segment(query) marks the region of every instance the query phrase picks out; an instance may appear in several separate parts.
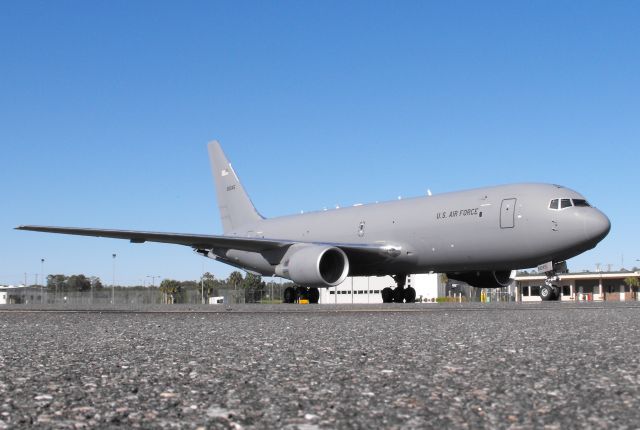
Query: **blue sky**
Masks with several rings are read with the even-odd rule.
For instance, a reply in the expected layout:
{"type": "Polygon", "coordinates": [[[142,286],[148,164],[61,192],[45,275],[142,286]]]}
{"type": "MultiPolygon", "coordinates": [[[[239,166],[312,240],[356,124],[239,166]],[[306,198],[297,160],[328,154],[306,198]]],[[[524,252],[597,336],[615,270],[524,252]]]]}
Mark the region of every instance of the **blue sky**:
{"type": "Polygon", "coordinates": [[[35,224],[206,233],[221,233],[205,142],[219,138],[258,209],[268,217],[327,207],[421,195],[429,189],[436,193],[486,185],[526,181],[560,183],[581,192],[612,219],[612,232],[597,248],[569,261],[571,270],[595,269],[596,263],[638,267],[638,157],[640,125],[640,5],[637,1],[375,2],[304,1],[254,2],[9,1],[0,3],[0,185],[2,208],[0,212],[0,284],[21,282],[26,272],[31,283],[45,257],[44,273],[96,275],[111,283],[112,253],[116,253],[116,282],[138,284],[149,275],[185,279],[198,279],[203,269],[225,278],[231,269],[197,256],[186,247],[13,231],[18,224],[35,224]]]}

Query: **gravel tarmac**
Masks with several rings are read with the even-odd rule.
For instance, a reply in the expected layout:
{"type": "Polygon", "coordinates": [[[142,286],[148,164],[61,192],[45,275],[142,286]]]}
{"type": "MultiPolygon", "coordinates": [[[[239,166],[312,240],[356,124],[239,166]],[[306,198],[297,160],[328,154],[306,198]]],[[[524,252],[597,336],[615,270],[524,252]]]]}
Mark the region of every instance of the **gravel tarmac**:
{"type": "Polygon", "coordinates": [[[218,307],[156,307],[148,311],[123,309],[113,312],[98,309],[34,308],[7,306],[0,308],[2,335],[0,363],[0,428],[102,428],[339,429],[506,428],[511,429],[640,428],[640,305],[628,303],[590,303],[332,306],[313,305],[241,306],[228,310],[218,307]]]}

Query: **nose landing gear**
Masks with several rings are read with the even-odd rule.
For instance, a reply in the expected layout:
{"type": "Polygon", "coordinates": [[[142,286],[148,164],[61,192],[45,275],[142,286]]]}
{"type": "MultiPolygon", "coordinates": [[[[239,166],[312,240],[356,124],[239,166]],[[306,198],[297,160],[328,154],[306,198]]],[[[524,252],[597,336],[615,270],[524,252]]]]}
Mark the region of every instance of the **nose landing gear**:
{"type": "Polygon", "coordinates": [[[544,271],[546,276],[545,285],[541,286],[540,291],[540,296],[543,301],[556,301],[560,299],[561,293],[561,289],[554,283],[560,280],[558,273],[567,273],[567,266],[565,261],[555,263],[547,263],[538,267],[539,271],[544,271]]]}
{"type": "MultiPolygon", "coordinates": [[[[560,296],[560,288],[556,285],[551,284],[547,285],[543,285],[540,289],[540,296],[543,301],[554,301],[559,300],[560,296]]],[[[551,281],[545,281],[546,283],[551,281]]]]}

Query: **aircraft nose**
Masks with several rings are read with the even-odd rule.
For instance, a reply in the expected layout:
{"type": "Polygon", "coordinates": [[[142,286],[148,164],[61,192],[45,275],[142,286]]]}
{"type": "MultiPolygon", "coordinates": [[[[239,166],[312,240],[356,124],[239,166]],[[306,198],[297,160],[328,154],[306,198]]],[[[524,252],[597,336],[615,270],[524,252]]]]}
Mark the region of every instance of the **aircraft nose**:
{"type": "Polygon", "coordinates": [[[610,230],[611,226],[610,220],[605,214],[598,210],[594,208],[593,212],[589,216],[585,226],[586,228],[585,232],[590,238],[594,239],[599,242],[607,236],[610,230]]]}

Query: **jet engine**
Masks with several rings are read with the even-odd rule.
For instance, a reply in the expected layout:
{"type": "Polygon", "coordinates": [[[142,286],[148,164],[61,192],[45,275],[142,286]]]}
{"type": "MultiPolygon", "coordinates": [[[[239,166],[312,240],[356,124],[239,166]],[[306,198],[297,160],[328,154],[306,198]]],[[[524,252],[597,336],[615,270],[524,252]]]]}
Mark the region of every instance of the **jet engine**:
{"type": "Polygon", "coordinates": [[[345,253],[339,248],[330,246],[314,245],[307,245],[298,247],[294,245],[276,268],[275,271],[277,275],[285,277],[302,286],[317,287],[326,287],[338,285],[347,277],[349,270],[349,262],[345,253]]]}
{"type": "Polygon", "coordinates": [[[504,270],[502,271],[485,271],[459,272],[447,273],[448,278],[464,282],[474,287],[483,288],[498,288],[507,287],[512,282],[515,277],[516,273],[515,271],[504,270]]]}

